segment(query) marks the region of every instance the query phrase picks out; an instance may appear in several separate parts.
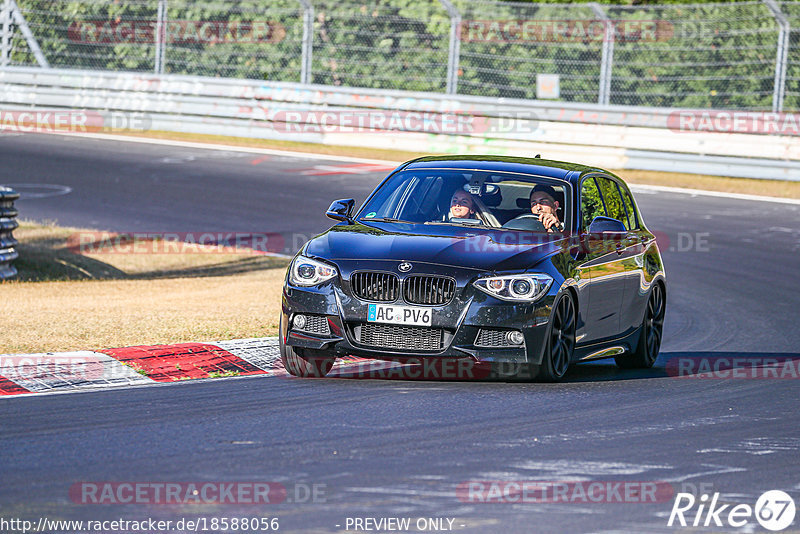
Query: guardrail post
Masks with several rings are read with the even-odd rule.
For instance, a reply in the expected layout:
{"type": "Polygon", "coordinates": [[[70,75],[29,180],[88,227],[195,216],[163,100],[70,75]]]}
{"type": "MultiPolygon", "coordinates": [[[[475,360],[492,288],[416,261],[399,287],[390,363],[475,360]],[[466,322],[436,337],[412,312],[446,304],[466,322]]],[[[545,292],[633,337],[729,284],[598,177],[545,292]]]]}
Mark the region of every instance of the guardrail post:
{"type": "Polygon", "coordinates": [[[772,111],[776,113],[782,112],[785,92],[785,87],[788,64],[788,55],[790,31],[790,25],[786,17],[775,0],[763,0],[772,13],[776,21],[780,28],[778,37],[776,57],[773,99],[772,111]]]}
{"type": "Polygon", "coordinates": [[[310,0],[299,0],[303,10],[303,25],[302,48],[301,71],[301,84],[308,84],[312,82],[311,72],[313,52],[313,40],[314,8],[310,0]]]}
{"type": "Polygon", "coordinates": [[[4,67],[8,65],[10,61],[11,41],[11,7],[10,0],[3,0],[0,6],[0,24],[2,27],[0,30],[0,67],[4,67]]]}
{"type": "Polygon", "coordinates": [[[460,60],[460,28],[462,19],[460,13],[450,0],[439,0],[447,11],[451,20],[451,24],[449,38],[448,65],[447,71],[446,94],[457,94],[459,62],[460,60]]]}
{"type": "Polygon", "coordinates": [[[158,0],[157,15],[155,37],[155,47],[154,74],[163,74],[164,70],[164,62],[166,47],[166,30],[167,8],[167,0],[158,0]]]}
{"type": "Polygon", "coordinates": [[[13,203],[19,198],[19,194],[15,191],[6,187],[0,186],[0,280],[11,278],[17,274],[17,269],[10,263],[18,257],[18,253],[15,248],[19,242],[13,236],[12,231],[18,227],[18,223],[16,219],[18,213],[13,203]]]}
{"type": "Polygon", "coordinates": [[[38,42],[29,27],[21,11],[14,0],[7,0],[10,7],[10,14],[14,23],[18,26],[30,49],[39,64],[41,68],[50,68],[49,63],[40,48],[38,42]]]}
{"type": "Polygon", "coordinates": [[[610,102],[611,83],[615,38],[615,30],[614,25],[600,5],[596,3],[591,3],[590,6],[596,16],[604,22],[605,29],[605,33],[602,46],[598,97],[598,104],[608,106],[610,102]]]}

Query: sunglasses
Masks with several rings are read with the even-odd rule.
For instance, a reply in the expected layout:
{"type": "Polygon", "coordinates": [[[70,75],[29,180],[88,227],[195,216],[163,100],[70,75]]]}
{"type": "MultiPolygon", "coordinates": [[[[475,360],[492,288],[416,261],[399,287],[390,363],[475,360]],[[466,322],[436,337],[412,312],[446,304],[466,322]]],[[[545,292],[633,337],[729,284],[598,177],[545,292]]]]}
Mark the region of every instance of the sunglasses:
{"type": "Polygon", "coordinates": [[[543,198],[541,199],[532,199],[530,200],[530,204],[531,206],[540,205],[553,207],[555,205],[553,201],[551,201],[548,199],[543,198]]]}
{"type": "Polygon", "coordinates": [[[472,202],[466,199],[453,199],[451,202],[451,206],[455,206],[472,207],[472,202]]]}

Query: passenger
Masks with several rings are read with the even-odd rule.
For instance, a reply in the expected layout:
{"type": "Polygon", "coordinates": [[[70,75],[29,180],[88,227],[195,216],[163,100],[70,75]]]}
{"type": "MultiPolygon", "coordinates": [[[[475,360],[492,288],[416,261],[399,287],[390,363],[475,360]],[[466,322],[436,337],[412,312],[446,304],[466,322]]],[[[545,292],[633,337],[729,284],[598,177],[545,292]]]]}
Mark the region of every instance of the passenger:
{"type": "Polygon", "coordinates": [[[534,187],[530,195],[530,199],[531,213],[536,216],[548,232],[563,231],[564,225],[559,219],[558,214],[558,210],[561,206],[556,199],[557,194],[552,186],[540,184],[534,187]]]}
{"type": "Polygon", "coordinates": [[[472,198],[471,194],[461,189],[455,191],[451,199],[450,208],[448,219],[452,218],[471,219],[477,219],[475,208],[475,204],[472,198]]]}

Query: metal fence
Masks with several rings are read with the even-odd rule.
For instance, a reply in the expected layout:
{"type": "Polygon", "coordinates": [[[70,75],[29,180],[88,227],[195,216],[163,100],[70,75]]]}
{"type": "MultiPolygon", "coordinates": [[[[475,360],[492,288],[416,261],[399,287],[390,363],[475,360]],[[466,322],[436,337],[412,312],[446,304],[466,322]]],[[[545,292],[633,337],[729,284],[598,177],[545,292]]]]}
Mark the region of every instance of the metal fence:
{"type": "Polygon", "coordinates": [[[654,5],[562,4],[476,0],[285,0],[252,1],[198,0],[2,0],[0,66],[11,65],[134,71],[265,80],[487,96],[635,106],[787,111],[800,109],[800,2],[765,0],[741,2],[654,5]]]}

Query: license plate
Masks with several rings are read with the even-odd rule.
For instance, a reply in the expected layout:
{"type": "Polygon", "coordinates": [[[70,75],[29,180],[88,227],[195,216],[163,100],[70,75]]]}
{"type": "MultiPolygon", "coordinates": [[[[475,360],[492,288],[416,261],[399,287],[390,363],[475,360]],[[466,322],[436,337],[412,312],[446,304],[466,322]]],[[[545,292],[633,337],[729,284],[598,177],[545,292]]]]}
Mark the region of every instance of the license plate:
{"type": "Polygon", "coordinates": [[[431,326],[431,320],[432,310],[428,308],[389,305],[369,304],[367,321],[370,322],[396,324],[426,326],[431,326]]]}

